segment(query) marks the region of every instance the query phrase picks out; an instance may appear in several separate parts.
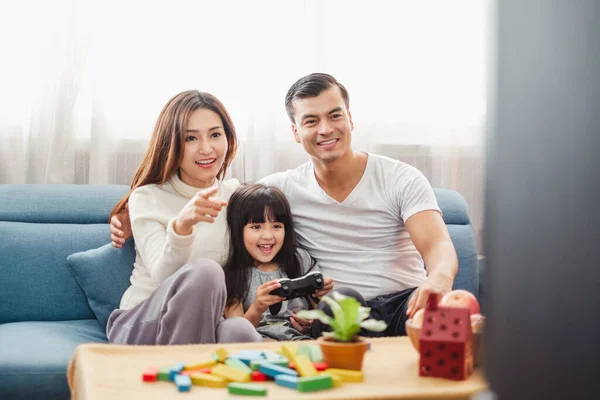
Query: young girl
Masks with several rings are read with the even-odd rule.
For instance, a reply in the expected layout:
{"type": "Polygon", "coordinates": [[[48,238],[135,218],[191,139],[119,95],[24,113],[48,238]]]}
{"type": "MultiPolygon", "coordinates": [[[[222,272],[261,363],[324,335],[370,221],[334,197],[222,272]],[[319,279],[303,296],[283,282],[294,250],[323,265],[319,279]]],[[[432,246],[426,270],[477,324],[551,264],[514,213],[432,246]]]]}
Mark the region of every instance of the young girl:
{"type": "MultiPolygon", "coordinates": [[[[240,186],[231,196],[228,204],[227,221],[230,238],[230,255],[224,266],[227,290],[226,317],[243,316],[255,326],[263,338],[279,340],[299,340],[310,339],[311,321],[296,317],[295,312],[315,307],[303,298],[297,298],[286,301],[281,297],[268,294],[282,285],[276,281],[281,278],[298,278],[310,272],[319,270],[315,262],[306,251],[296,247],[296,241],[289,203],[283,193],[278,188],[257,184],[240,186]],[[283,301],[282,307],[278,315],[270,315],[269,306],[283,301]]],[[[319,298],[331,291],[333,287],[332,279],[324,276],[324,287],[313,295],[319,298]]]]}

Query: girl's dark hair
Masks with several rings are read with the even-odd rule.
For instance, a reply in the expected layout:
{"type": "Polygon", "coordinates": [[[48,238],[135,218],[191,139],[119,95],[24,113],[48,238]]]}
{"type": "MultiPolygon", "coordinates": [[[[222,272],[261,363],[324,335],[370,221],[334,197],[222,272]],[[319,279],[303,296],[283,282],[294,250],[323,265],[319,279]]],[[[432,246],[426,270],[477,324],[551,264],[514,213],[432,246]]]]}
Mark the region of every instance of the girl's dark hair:
{"type": "Polygon", "coordinates": [[[261,184],[247,184],[241,186],[233,193],[228,202],[227,211],[227,221],[229,233],[230,247],[228,259],[224,266],[227,291],[227,302],[225,306],[229,307],[237,303],[243,303],[248,294],[251,272],[255,261],[245,249],[243,236],[244,227],[249,223],[279,222],[284,225],[285,233],[284,242],[280,250],[273,259],[290,279],[302,276],[302,268],[299,255],[296,251],[296,239],[290,207],[286,197],[279,189],[261,184]]]}

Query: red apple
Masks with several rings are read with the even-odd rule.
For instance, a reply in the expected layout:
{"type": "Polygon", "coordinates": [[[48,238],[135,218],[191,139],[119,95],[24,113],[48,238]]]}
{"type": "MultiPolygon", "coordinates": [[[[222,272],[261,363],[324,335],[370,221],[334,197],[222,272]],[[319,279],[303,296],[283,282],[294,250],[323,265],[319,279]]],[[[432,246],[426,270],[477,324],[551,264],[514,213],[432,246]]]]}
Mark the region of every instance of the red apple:
{"type": "Polygon", "coordinates": [[[465,290],[454,290],[449,292],[442,297],[438,304],[442,306],[451,307],[460,307],[469,309],[471,314],[480,314],[480,306],[478,301],[475,296],[471,293],[465,290]]]}
{"type": "Polygon", "coordinates": [[[420,309],[413,315],[412,320],[412,322],[416,327],[421,328],[423,323],[424,313],[424,309],[420,309]]]}

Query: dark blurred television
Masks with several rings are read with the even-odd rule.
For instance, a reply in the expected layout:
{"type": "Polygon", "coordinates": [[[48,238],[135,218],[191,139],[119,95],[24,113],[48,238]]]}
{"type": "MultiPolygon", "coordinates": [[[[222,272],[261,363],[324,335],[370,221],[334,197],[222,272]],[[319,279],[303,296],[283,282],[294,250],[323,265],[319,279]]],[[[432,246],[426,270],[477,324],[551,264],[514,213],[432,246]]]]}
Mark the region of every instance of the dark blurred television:
{"type": "Polygon", "coordinates": [[[499,0],[492,4],[489,89],[489,125],[486,154],[486,208],[484,250],[486,258],[483,310],[487,317],[484,347],[484,372],[490,385],[491,399],[577,399],[600,398],[600,321],[600,0],[499,0]]]}

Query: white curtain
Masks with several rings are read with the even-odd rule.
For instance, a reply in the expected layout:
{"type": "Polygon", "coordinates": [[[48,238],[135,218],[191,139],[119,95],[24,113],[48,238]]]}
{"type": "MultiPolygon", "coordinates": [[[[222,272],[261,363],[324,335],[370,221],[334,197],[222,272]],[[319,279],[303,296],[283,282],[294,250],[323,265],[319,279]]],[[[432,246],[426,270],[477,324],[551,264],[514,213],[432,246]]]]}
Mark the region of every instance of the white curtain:
{"type": "Polygon", "coordinates": [[[315,71],[332,73],[350,91],[350,107],[356,127],[353,139],[355,149],[376,152],[406,161],[422,170],[434,186],[456,189],[468,200],[477,232],[483,227],[482,175],[483,171],[482,142],[485,124],[486,30],[487,1],[475,0],[453,1],[440,0],[354,1],[343,0],[187,1],[154,2],[142,1],[42,0],[0,4],[0,183],[129,183],[140,161],[160,109],[175,93],[192,88],[213,93],[225,103],[235,121],[242,144],[229,174],[241,181],[254,181],[267,174],[295,167],[309,158],[293,140],[283,103],[287,88],[300,77],[315,71]]]}

